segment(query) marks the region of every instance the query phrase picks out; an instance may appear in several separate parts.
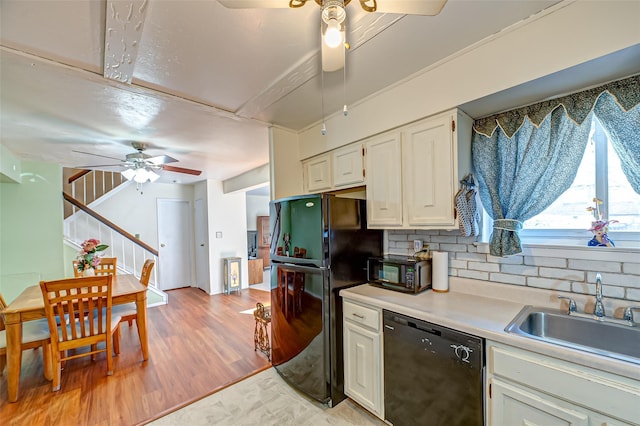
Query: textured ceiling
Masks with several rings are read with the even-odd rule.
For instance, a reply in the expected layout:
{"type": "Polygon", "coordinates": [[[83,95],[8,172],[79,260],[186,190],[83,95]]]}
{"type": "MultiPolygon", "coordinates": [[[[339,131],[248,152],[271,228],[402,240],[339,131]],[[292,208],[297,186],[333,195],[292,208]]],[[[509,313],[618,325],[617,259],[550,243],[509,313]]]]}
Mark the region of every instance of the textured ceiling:
{"type": "MultiPolygon", "coordinates": [[[[4,0],[0,3],[1,143],[23,158],[60,163],[65,166],[104,165],[106,159],[71,152],[77,150],[121,158],[132,151],[130,141],[149,142],[149,155],[165,153],[180,160],[177,166],[204,170],[200,177],[163,172],[163,181],[192,182],[199,179],[227,179],[268,162],[268,126],[272,124],[296,130],[305,129],[322,119],[321,97],[324,92],[324,114],[341,110],[344,102],[354,103],[558,2],[554,0],[493,1],[487,0],[449,0],[440,14],[434,17],[363,12],[355,1],[348,6],[348,41],[353,45],[347,56],[346,72],[320,74],[319,8],[312,2],[299,9],[226,9],[216,1],[160,0],[123,2],[100,0],[34,1],[4,0]],[[131,54],[129,83],[104,78],[105,46],[131,54]],[[132,7],[127,46],[115,46],[118,35],[113,32],[113,10],[122,11],[132,7]]],[[[487,102],[469,106],[479,112],[495,112],[487,102]]],[[[108,53],[107,68],[113,70],[108,53]]]]}

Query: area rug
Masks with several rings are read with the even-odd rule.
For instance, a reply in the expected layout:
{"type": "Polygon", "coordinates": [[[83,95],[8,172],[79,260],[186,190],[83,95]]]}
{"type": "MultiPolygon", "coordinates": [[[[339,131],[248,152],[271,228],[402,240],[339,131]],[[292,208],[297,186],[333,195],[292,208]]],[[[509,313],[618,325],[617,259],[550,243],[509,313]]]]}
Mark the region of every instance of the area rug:
{"type": "Polygon", "coordinates": [[[349,399],[343,401],[332,408],[328,407],[308,398],[291,387],[281,378],[274,368],[269,368],[192,404],[150,423],[159,426],[188,425],[253,426],[257,425],[264,426],[276,425],[281,426],[291,425],[300,426],[337,425],[385,426],[383,422],[359,407],[349,399]]]}

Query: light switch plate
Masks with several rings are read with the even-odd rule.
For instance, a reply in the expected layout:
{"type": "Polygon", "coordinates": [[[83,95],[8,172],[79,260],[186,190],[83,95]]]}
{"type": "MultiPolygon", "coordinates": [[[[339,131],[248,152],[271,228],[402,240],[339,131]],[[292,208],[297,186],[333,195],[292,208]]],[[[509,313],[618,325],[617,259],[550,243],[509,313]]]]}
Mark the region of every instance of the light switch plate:
{"type": "Polygon", "coordinates": [[[216,237],[217,238],[222,238],[222,232],[218,231],[218,233],[217,231],[215,235],[216,237]]]}
{"type": "Polygon", "coordinates": [[[422,250],[423,246],[423,242],[420,240],[415,240],[413,241],[414,245],[414,252],[418,252],[422,250]]]}

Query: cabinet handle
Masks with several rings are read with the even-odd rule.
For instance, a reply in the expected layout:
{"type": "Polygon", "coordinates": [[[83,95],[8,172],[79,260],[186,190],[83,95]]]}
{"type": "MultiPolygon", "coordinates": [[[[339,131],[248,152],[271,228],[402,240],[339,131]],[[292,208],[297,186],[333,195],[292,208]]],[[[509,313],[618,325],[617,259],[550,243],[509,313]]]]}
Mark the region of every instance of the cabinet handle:
{"type": "Polygon", "coordinates": [[[365,316],[354,313],[352,313],[352,315],[360,319],[365,319],[365,316]]]}

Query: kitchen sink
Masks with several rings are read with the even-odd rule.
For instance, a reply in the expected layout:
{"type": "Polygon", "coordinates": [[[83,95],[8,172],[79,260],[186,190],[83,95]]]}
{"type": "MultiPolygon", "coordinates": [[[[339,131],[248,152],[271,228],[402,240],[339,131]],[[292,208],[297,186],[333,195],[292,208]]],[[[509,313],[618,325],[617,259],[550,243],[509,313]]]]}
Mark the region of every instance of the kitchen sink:
{"type": "Polygon", "coordinates": [[[623,321],[613,322],[602,321],[568,314],[562,310],[530,306],[525,306],[505,329],[506,332],[515,334],[563,346],[635,363],[640,364],[640,327],[623,324],[623,321]]]}

